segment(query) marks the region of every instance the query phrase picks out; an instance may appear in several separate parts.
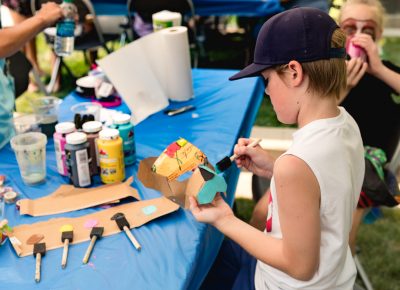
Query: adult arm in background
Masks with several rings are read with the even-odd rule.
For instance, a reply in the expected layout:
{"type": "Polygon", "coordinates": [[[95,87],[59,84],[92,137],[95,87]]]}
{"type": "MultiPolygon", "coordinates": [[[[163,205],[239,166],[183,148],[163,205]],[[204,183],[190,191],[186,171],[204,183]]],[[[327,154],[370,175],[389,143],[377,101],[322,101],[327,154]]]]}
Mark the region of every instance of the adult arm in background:
{"type": "Polygon", "coordinates": [[[38,12],[38,13],[19,24],[15,26],[9,28],[5,28],[0,30],[0,58],[4,58],[12,55],[22,48],[25,43],[26,43],[45,28],[51,25],[55,22],[62,17],[62,10],[59,5],[53,2],[49,2],[42,5],[42,8],[38,12]]]}
{"type": "Polygon", "coordinates": [[[198,221],[208,223],[212,225],[225,235],[237,243],[251,255],[265,263],[288,274],[293,278],[306,281],[313,277],[319,266],[320,234],[319,204],[320,196],[319,186],[316,178],[305,162],[294,156],[288,155],[282,156],[276,162],[260,147],[251,148],[245,147],[249,142],[241,144],[243,138],[235,148],[235,153],[241,156],[236,161],[238,166],[242,166],[255,173],[270,178],[273,170],[277,194],[282,234],[282,239],[275,238],[264,233],[235,217],[229,206],[219,194],[211,204],[199,205],[194,198],[190,198],[190,208],[194,216],[198,221]]]}
{"type": "Polygon", "coordinates": [[[347,86],[345,90],[342,94],[339,103],[343,101],[350,91],[350,90],[356,86],[364,74],[367,72],[384,82],[400,95],[400,74],[390,69],[383,64],[379,54],[379,48],[370,35],[361,33],[361,34],[355,36],[351,41],[356,45],[362,47],[366,51],[368,58],[368,62],[364,62],[361,58],[353,58],[347,61],[347,86]]]}

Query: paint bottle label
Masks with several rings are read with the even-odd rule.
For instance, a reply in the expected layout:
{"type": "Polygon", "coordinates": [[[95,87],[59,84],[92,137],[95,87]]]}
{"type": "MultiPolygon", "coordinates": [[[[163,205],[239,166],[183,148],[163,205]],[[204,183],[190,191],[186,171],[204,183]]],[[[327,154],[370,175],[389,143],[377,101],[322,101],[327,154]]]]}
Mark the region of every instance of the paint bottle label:
{"type": "Polygon", "coordinates": [[[91,183],[89,168],[89,163],[87,149],[83,149],[85,150],[80,150],[76,151],[76,160],[78,175],[79,185],[82,187],[89,186],[91,183]]]}

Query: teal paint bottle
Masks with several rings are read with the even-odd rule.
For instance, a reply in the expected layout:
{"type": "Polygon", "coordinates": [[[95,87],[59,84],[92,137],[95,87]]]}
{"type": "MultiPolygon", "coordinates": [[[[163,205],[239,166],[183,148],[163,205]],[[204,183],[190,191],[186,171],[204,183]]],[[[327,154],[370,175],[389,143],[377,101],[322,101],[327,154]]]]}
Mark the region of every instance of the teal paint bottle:
{"type": "Polygon", "coordinates": [[[127,114],[117,114],[113,116],[113,123],[112,128],[118,129],[121,138],[122,138],[123,142],[124,162],[126,166],[134,164],[136,161],[136,149],[135,140],[134,127],[131,121],[131,116],[127,114]]]}

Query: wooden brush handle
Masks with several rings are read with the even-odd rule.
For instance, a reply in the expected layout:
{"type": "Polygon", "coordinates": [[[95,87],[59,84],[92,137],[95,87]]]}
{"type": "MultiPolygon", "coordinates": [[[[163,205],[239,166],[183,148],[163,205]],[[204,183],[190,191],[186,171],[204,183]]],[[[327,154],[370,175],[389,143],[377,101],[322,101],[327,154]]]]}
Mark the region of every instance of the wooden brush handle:
{"type": "MultiPolygon", "coordinates": [[[[250,143],[245,147],[249,147],[251,148],[256,146],[263,140],[259,138],[257,139],[255,139],[250,143]]],[[[236,158],[240,157],[239,156],[235,154],[231,156],[230,159],[233,162],[236,158]]]]}
{"type": "Polygon", "coordinates": [[[130,230],[127,226],[123,226],[125,227],[123,228],[126,234],[130,240],[137,250],[141,250],[141,246],[133,235],[130,231],[130,230]]]}
{"type": "Polygon", "coordinates": [[[36,282],[40,282],[41,276],[41,254],[39,253],[37,254],[36,255],[36,259],[35,276],[35,280],[36,282]]]}
{"type": "Polygon", "coordinates": [[[93,236],[88,247],[83,259],[83,264],[86,264],[88,261],[91,254],[93,248],[97,239],[97,236],[93,236]]]}
{"type": "Polygon", "coordinates": [[[67,263],[68,252],[69,246],[69,239],[65,239],[64,242],[64,246],[63,251],[62,260],[61,264],[62,268],[65,268],[67,263]]]}

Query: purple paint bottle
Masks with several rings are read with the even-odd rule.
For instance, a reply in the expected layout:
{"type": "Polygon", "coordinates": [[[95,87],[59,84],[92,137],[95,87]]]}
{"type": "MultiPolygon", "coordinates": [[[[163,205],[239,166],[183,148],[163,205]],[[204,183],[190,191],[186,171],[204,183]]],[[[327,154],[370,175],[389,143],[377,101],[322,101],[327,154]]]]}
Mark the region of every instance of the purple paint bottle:
{"type": "Polygon", "coordinates": [[[75,124],[71,122],[61,122],[63,123],[58,123],[55,127],[55,131],[56,131],[53,135],[54,144],[56,157],[57,169],[58,173],[64,176],[68,176],[68,167],[66,163],[66,155],[65,151],[66,139],[66,135],[71,133],[75,131],[75,124]]]}

